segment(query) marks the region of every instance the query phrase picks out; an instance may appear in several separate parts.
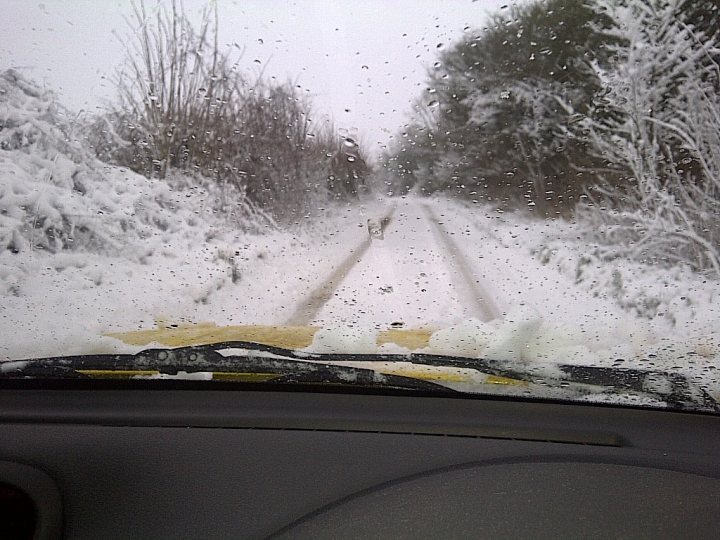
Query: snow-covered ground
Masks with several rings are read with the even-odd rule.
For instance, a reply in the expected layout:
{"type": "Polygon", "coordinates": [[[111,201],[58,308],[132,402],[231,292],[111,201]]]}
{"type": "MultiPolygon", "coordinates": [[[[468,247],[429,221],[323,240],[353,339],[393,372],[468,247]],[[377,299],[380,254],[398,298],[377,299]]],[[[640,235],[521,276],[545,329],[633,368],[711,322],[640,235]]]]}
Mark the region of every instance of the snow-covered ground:
{"type": "MultiPolygon", "coordinates": [[[[318,351],[373,352],[379,331],[391,328],[422,329],[429,335],[429,352],[550,365],[556,363],[654,367],[683,371],[704,380],[717,393],[720,348],[717,306],[718,283],[683,269],[663,269],[617,261],[600,261],[582,241],[579,226],[559,220],[545,221],[498,213],[488,207],[443,199],[378,199],[316,211],[308,223],[283,229],[244,202],[234,216],[218,210],[221,196],[211,184],[179,175],[163,182],[99,162],[73,133],[72,124],[48,95],[6,71],[0,82],[0,360],[70,354],[138,350],[106,334],[179,325],[268,325],[307,324],[321,328],[311,348],[318,351]],[[376,221],[389,217],[382,239],[368,237],[368,219],[376,221]]],[[[403,351],[396,345],[384,345],[382,351],[403,351]]]]}
{"type": "Polygon", "coordinates": [[[102,337],[107,332],[210,321],[220,324],[243,324],[253,322],[283,322],[291,313],[297,298],[323,280],[325,272],[344,257],[348,248],[366,238],[366,210],[334,207],[314,212],[312,224],[298,225],[292,230],[280,230],[271,220],[239,199],[228,205],[219,191],[209,182],[177,175],[167,180],[152,179],[98,161],[80,138],[80,131],[51,95],[11,70],[0,74],[0,299],[0,360],[50,355],[110,351],[125,347],[116,340],[102,337]]]}

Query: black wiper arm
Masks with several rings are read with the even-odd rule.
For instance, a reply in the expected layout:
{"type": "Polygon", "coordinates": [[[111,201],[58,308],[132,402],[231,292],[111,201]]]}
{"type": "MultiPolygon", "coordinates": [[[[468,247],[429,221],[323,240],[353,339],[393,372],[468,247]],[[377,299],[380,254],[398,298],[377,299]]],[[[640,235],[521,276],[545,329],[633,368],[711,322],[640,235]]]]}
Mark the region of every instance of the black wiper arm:
{"type": "Polygon", "coordinates": [[[698,407],[720,413],[720,405],[705,389],[691,381],[683,374],[658,370],[560,364],[551,367],[559,371],[559,376],[549,374],[547,366],[480,358],[472,358],[422,353],[410,353],[406,355],[368,354],[345,354],[339,353],[323,354],[300,352],[252,342],[224,342],[211,345],[214,349],[235,348],[263,351],[290,358],[328,362],[358,361],[369,362],[406,362],[437,367],[470,369],[494,376],[537,384],[552,385],[571,383],[605,388],[619,392],[629,392],[650,396],[681,410],[694,410],[698,407]]]}
{"type": "Polygon", "coordinates": [[[216,349],[225,348],[254,349],[292,358],[329,362],[357,361],[372,362],[406,362],[437,367],[469,369],[503,378],[550,386],[571,383],[603,388],[620,393],[627,392],[649,396],[680,410],[695,410],[699,408],[720,413],[720,404],[704,388],[690,380],[683,374],[658,370],[634,368],[624,368],[563,364],[553,365],[554,370],[559,370],[559,376],[549,373],[547,366],[478,358],[472,358],[422,353],[410,353],[406,355],[368,354],[323,354],[300,352],[262,344],[243,342],[224,342],[211,345],[216,349]]]}
{"type": "Polygon", "coordinates": [[[140,376],[152,374],[175,375],[182,373],[209,373],[227,375],[223,380],[233,379],[232,375],[245,374],[261,374],[269,376],[263,384],[327,384],[450,393],[456,392],[439,384],[400,375],[384,374],[368,369],[345,366],[319,361],[316,354],[309,362],[284,349],[247,342],[234,342],[174,348],[147,349],[135,354],[101,354],[52,357],[0,363],[0,379],[77,379],[110,376],[114,373],[140,376]],[[243,355],[223,355],[216,351],[229,348],[247,350],[243,355]],[[270,353],[274,356],[262,355],[257,352],[270,353]]]}
{"type": "Polygon", "coordinates": [[[720,404],[701,386],[692,381],[682,374],[658,370],[570,365],[559,365],[558,367],[563,373],[563,379],[580,384],[588,384],[607,387],[616,390],[639,393],[654,396],[670,405],[679,409],[695,409],[700,408],[715,412],[720,412],[720,404]]]}
{"type": "Polygon", "coordinates": [[[401,362],[438,367],[471,369],[494,376],[548,386],[560,386],[569,383],[598,387],[621,393],[626,392],[648,395],[681,410],[695,410],[699,408],[720,413],[720,405],[704,389],[681,374],[654,370],[569,365],[561,364],[551,366],[557,374],[548,371],[546,366],[522,364],[514,362],[419,353],[398,354],[323,354],[292,350],[260,343],[241,341],[230,341],[176,348],[146,349],[134,355],[96,355],[48,358],[0,364],[0,378],[47,377],[83,377],[82,371],[103,370],[145,370],[174,375],[180,372],[237,372],[241,370],[277,374],[272,383],[318,383],[392,387],[440,392],[453,392],[445,386],[431,382],[403,376],[377,373],[373,370],[338,365],[334,362],[401,362]],[[241,355],[224,355],[217,352],[225,349],[240,349],[246,352],[241,355]]]}

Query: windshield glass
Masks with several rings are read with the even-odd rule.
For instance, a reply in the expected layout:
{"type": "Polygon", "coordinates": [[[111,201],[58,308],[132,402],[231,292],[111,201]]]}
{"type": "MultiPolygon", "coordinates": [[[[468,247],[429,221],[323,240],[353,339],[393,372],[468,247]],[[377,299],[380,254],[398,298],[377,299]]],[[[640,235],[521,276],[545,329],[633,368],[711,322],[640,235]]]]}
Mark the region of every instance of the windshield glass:
{"type": "Polygon", "coordinates": [[[117,1],[5,0],[0,37],[0,375],[16,377],[181,377],[292,382],[388,384],[431,392],[508,393],[518,396],[716,411],[720,393],[720,70],[720,11],[715,0],[604,0],[287,2],[117,1]]]}

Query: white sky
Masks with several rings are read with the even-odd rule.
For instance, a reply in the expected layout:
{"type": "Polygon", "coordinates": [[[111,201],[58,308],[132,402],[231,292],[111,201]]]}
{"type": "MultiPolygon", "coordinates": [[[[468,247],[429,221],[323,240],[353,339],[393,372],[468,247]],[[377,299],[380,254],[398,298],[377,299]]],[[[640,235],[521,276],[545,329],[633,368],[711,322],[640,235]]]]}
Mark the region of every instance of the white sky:
{"type": "MultiPolygon", "coordinates": [[[[355,2],[344,0],[217,0],[220,13],[220,37],[223,44],[237,43],[246,48],[241,64],[250,72],[265,67],[265,75],[296,81],[313,96],[316,111],[331,115],[337,127],[357,132],[374,155],[404,123],[412,100],[421,94],[427,69],[435,60],[439,44],[452,43],[460,37],[464,27],[481,27],[487,15],[513,0],[359,0],[355,2]]],[[[123,18],[130,13],[130,0],[0,0],[0,69],[15,67],[58,92],[63,104],[74,110],[95,110],[114,94],[106,79],[123,60],[124,46],[114,33],[126,40],[130,31],[123,18]]],[[[206,0],[185,0],[186,11],[193,16],[198,14],[206,0]]],[[[146,0],[147,6],[155,6],[155,0],[146,0]]]]}

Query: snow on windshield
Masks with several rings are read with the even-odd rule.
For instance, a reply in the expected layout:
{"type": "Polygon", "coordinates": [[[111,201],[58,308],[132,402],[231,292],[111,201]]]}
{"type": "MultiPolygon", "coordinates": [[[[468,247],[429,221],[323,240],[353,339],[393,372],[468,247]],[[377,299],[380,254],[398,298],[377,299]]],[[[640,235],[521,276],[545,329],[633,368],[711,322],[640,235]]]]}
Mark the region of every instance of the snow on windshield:
{"type": "Polygon", "coordinates": [[[720,298],[720,47],[714,35],[720,19],[715,1],[651,0],[562,0],[437,4],[367,2],[362,6],[307,1],[280,12],[254,1],[241,8],[212,3],[145,0],[104,6],[14,3],[0,31],[6,37],[0,81],[0,360],[17,360],[47,356],[137,351],[148,346],[175,346],[238,333],[277,342],[279,334],[295,336],[281,345],[316,353],[403,354],[413,351],[545,366],[549,375],[557,364],[649,369],[686,374],[720,399],[720,298]],[[106,55],[95,56],[99,43],[107,43],[106,55]]]}

